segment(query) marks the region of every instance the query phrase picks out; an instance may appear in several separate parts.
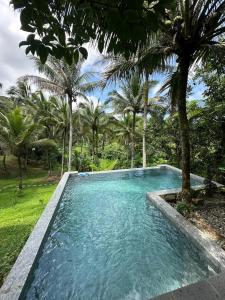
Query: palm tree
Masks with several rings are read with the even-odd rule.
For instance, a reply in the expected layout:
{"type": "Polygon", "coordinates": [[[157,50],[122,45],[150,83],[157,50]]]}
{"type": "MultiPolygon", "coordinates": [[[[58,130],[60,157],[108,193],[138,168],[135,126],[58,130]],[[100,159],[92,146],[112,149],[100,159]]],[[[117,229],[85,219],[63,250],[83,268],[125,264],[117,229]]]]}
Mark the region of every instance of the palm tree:
{"type": "Polygon", "coordinates": [[[138,50],[138,59],[129,61],[121,69],[121,62],[118,63],[108,76],[118,74],[121,76],[130,72],[131,69],[136,68],[150,72],[150,73],[156,69],[165,67],[169,62],[176,62],[176,69],[167,82],[167,86],[171,88],[171,100],[173,105],[176,105],[178,111],[182,157],[182,191],[184,200],[190,200],[190,149],[189,126],[187,115],[186,104],[187,88],[189,71],[197,62],[206,60],[209,54],[224,50],[225,43],[220,38],[225,34],[225,0],[178,0],[176,6],[173,10],[167,11],[167,20],[161,24],[159,32],[155,35],[150,36],[142,50],[138,50]]]}
{"type": "Polygon", "coordinates": [[[220,48],[224,48],[225,44],[218,39],[225,31],[225,13],[225,1],[211,0],[206,1],[202,0],[195,1],[189,0],[180,0],[174,12],[168,15],[168,20],[162,28],[162,32],[156,41],[150,41],[150,46],[143,57],[143,60],[156,57],[163,59],[165,61],[175,56],[177,60],[177,68],[169,82],[172,91],[172,101],[176,104],[178,111],[181,143],[182,155],[182,172],[183,182],[182,187],[184,200],[190,200],[190,149],[189,126],[187,115],[186,102],[189,69],[198,61],[207,59],[207,55],[212,51],[216,51],[220,48]]]}
{"type": "Polygon", "coordinates": [[[59,136],[62,141],[62,151],[61,156],[62,154],[61,165],[61,177],[64,172],[65,151],[66,141],[69,130],[68,131],[69,117],[69,111],[68,104],[65,98],[61,97],[53,97],[55,96],[46,97],[42,92],[38,91],[33,95],[31,99],[26,102],[28,107],[28,111],[33,115],[35,122],[43,126],[44,132],[44,143],[38,143],[38,146],[45,146],[45,150],[48,149],[54,148],[52,140],[58,141],[59,136]],[[46,146],[48,142],[46,141],[49,140],[49,147],[46,146]]]}
{"type": "Polygon", "coordinates": [[[91,100],[87,100],[81,103],[80,104],[80,114],[83,122],[91,129],[92,137],[92,162],[95,163],[98,156],[99,133],[106,129],[106,128],[109,123],[109,119],[107,118],[106,117],[104,104],[101,103],[99,99],[98,99],[97,103],[95,103],[91,100]]]}
{"type": "Polygon", "coordinates": [[[11,151],[17,155],[19,172],[19,189],[22,189],[23,186],[22,181],[23,177],[22,166],[21,158],[23,149],[26,144],[30,139],[36,127],[30,115],[24,117],[22,110],[19,108],[14,108],[10,113],[6,114],[0,113],[0,138],[8,147],[11,151]]]}
{"type": "Polygon", "coordinates": [[[16,85],[12,86],[6,91],[7,95],[11,98],[14,103],[14,106],[21,105],[19,104],[24,104],[25,101],[31,97],[32,93],[30,85],[28,84],[28,80],[26,79],[18,79],[16,83],[16,85]]]}
{"type": "Polygon", "coordinates": [[[153,71],[166,71],[171,70],[170,66],[162,62],[160,64],[157,60],[157,63],[150,66],[148,64],[139,66],[139,59],[140,53],[138,52],[127,60],[121,55],[116,56],[112,55],[104,56],[100,63],[107,63],[107,66],[103,75],[103,86],[113,81],[118,80],[122,78],[131,78],[135,74],[139,74],[140,78],[142,78],[143,98],[142,108],[143,110],[143,133],[142,156],[142,161],[143,167],[146,167],[146,137],[147,121],[147,117],[149,109],[149,90],[155,86],[158,82],[155,80],[151,80],[150,76],[153,71]]]}
{"type": "Polygon", "coordinates": [[[57,147],[57,143],[52,139],[47,138],[43,138],[38,140],[37,140],[32,143],[32,145],[41,149],[44,151],[46,159],[48,170],[48,175],[51,176],[52,176],[53,167],[52,160],[53,156],[54,158],[54,153],[56,153],[57,147]]]}
{"type": "Polygon", "coordinates": [[[62,142],[62,150],[61,157],[62,155],[61,164],[61,178],[64,173],[64,167],[65,153],[66,139],[68,131],[69,117],[69,111],[68,106],[66,101],[63,97],[57,98],[59,97],[51,97],[51,101],[54,107],[54,117],[56,122],[57,132],[59,132],[61,136],[62,142]]]}
{"type": "Polygon", "coordinates": [[[92,73],[81,73],[81,69],[82,63],[81,61],[76,64],[75,63],[68,65],[64,59],[60,60],[50,56],[45,64],[42,64],[38,58],[33,58],[39,72],[45,76],[45,77],[30,75],[25,76],[24,78],[29,80],[36,84],[39,88],[44,89],[58,96],[66,96],[68,100],[69,110],[69,150],[68,171],[71,171],[72,157],[73,133],[73,120],[72,103],[77,101],[77,98],[80,97],[86,99],[85,92],[92,90],[96,84],[89,82],[92,73]]]}
{"type": "Polygon", "coordinates": [[[135,167],[134,166],[135,146],[135,134],[136,118],[137,114],[141,112],[142,108],[142,104],[144,93],[143,85],[140,77],[137,73],[127,79],[123,81],[122,85],[120,86],[121,92],[115,90],[109,93],[109,98],[107,102],[112,102],[115,109],[115,113],[124,113],[122,114],[131,113],[132,115],[132,129],[131,152],[131,168],[135,167]]]}
{"type": "Polygon", "coordinates": [[[47,97],[40,91],[38,91],[32,95],[32,98],[26,100],[25,105],[26,103],[26,108],[25,108],[33,117],[34,121],[43,127],[44,131],[44,136],[49,139],[53,139],[55,137],[56,133],[56,128],[55,111],[55,107],[53,104],[53,99],[51,99],[55,97],[47,97]]]}
{"type": "Polygon", "coordinates": [[[146,140],[147,122],[148,113],[149,111],[150,113],[152,104],[155,104],[155,100],[158,100],[155,98],[149,98],[149,92],[151,88],[155,87],[158,82],[159,81],[153,80],[149,80],[149,74],[147,73],[145,73],[145,81],[143,85],[143,128],[143,134],[142,153],[143,151],[142,158],[143,168],[147,167],[146,166],[146,140]]]}
{"type": "Polygon", "coordinates": [[[127,161],[131,160],[132,155],[131,151],[132,137],[132,127],[133,119],[130,113],[127,113],[127,114],[118,119],[114,117],[115,130],[116,135],[118,138],[120,143],[124,145],[127,150],[127,161]]]}

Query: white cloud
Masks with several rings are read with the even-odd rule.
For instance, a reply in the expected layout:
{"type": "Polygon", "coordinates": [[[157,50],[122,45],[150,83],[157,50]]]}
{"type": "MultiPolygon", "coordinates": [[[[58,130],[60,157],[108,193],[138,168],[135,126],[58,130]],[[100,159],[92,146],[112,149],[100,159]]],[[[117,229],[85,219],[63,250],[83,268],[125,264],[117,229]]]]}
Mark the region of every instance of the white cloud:
{"type": "Polygon", "coordinates": [[[34,73],[34,71],[32,63],[25,54],[23,47],[19,49],[19,42],[26,37],[26,33],[21,31],[20,30],[20,24],[19,15],[13,11],[12,6],[9,6],[9,0],[1,0],[0,3],[1,18],[0,19],[0,74],[0,81],[3,85],[3,92],[11,85],[15,84],[17,78],[25,74],[30,73],[34,73]]]}
{"type": "Polygon", "coordinates": [[[90,43],[86,43],[88,44],[84,44],[85,49],[86,48],[88,52],[88,56],[87,60],[83,63],[82,70],[83,71],[99,72],[99,73],[103,71],[105,67],[100,61],[102,58],[101,54],[100,53],[96,47],[92,44],[90,43]]]}
{"type": "MultiPolygon", "coordinates": [[[[32,61],[26,56],[25,51],[25,47],[19,48],[19,42],[26,39],[27,33],[20,30],[20,26],[19,14],[13,11],[13,8],[9,4],[9,0],[0,0],[0,12],[1,10],[0,26],[0,81],[3,85],[2,92],[0,89],[0,93],[5,93],[9,86],[14,85],[17,79],[18,78],[26,74],[36,74],[32,61]]],[[[100,72],[103,70],[103,66],[100,64],[95,65],[101,58],[99,51],[92,45],[88,43],[86,45],[88,52],[88,57],[83,66],[82,71],[91,71],[100,72]]]]}

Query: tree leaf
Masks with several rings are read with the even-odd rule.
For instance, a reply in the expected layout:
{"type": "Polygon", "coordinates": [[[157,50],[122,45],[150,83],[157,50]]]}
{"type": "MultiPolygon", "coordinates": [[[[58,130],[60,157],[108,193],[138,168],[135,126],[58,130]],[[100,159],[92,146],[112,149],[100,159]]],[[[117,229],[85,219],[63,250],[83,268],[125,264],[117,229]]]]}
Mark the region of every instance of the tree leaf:
{"type": "Polygon", "coordinates": [[[74,57],[74,55],[70,52],[68,48],[65,48],[64,51],[64,57],[66,61],[68,64],[69,65],[71,65],[73,61],[74,57]]]}
{"type": "Polygon", "coordinates": [[[31,50],[31,46],[28,46],[25,51],[26,55],[28,55],[31,50]]]}
{"type": "Polygon", "coordinates": [[[99,37],[98,45],[98,49],[100,53],[102,53],[104,48],[104,35],[101,35],[100,39],[99,37]]]}
{"type": "Polygon", "coordinates": [[[78,50],[75,50],[73,54],[73,59],[75,64],[78,62],[79,58],[79,54],[78,50]]]}
{"type": "Polygon", "coordinates": [[[46,61],[49,53],[49,49],[42,44],[40,45],[39,46],[37,50],[37,53],[40,58],[41,63],[44,64],[45,64],[46,61]]]}
{"type": "Polygon", "coordinates": [[[32,42],[34,40],[35,36],[35,34],[29,34],[27,38],[28,43],[29,42],[32,42]]]}
{"type": "Polygon", "coordinates": [[[22,26],[27,26],[29,23],[32,17],[32,13],[33,11],[31,7],[29,6],[28,6],[22,10],[20,14],[20,19],[22,26]]]}
{"type": "Polygon", "coordinates": [[[82,54],[85,59],[87,59],[88,55],[88,52],[86,48],[82,47],[80,47],[79,50],[81,54],[82,54]]]}
{"type": "Polygon", "coordinates": [[[28,45],[28,42],[26,41],[22,41],[19,43],[19,47],[28,45]]]}

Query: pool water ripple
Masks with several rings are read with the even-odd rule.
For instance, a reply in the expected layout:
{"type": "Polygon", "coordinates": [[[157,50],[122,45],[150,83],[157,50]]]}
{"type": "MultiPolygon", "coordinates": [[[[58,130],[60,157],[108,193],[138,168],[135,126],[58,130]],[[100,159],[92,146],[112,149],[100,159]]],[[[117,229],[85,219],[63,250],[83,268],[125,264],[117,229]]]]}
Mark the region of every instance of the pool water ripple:
{"type": "Polygon", "coordinates": [[[165,170],[151,172],[144,172],[135,177],[133,172],[126,174],[115,174],[111,176],[93,175],[80,178],[72,177],[67,184],[55,219],[30,279],[26,292],[26,299],[45,299],[108,300],[147,299],[193,282],[206,278],[210,275],[208,264],[198,251],[186,237],[179,232],[163,215],[146,200],[146,192],[169,188],[180,188],[181,180],[178,173],[165,170]]]}

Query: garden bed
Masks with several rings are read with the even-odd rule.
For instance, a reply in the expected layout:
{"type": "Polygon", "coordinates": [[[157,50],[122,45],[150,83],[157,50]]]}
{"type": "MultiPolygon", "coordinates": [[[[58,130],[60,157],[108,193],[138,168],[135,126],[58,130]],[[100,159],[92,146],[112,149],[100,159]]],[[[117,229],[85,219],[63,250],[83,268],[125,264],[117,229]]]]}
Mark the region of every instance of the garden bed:
{"type": "Polygon", "coordinates": [[[192,207],[190,212],[186,212],[182,213],[177,206],[178,204],[179,195],[164,195],[163,197],[169,204],[175,208],[194,225],[203,232],[205,236],[214,241],[216,241],[225,251],[225,192],[223,188],[209,196],[204,195],[204,190],[198,192],[192,199],[193,203],[192,207]]]}

